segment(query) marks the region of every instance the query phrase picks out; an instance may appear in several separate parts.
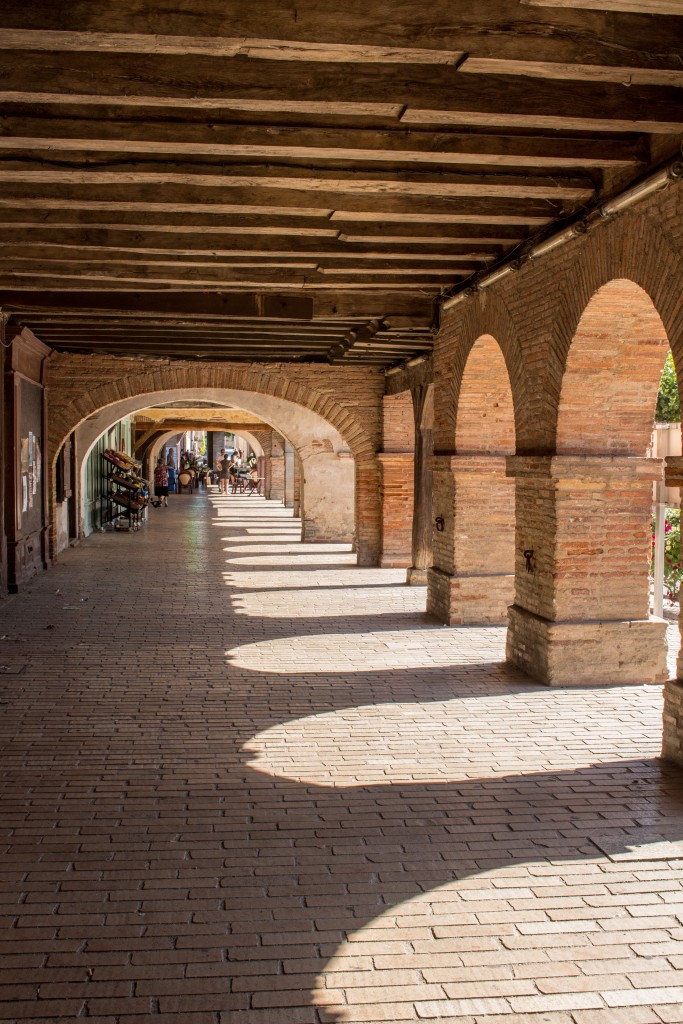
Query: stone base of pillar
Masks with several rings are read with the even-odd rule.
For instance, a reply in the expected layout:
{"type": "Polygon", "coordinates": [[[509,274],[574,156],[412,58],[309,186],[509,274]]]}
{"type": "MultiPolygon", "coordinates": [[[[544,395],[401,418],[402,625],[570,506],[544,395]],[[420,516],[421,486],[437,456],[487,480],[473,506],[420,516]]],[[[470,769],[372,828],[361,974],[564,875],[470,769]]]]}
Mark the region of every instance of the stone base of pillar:
{"type": "Polygon", "coordinates": [[[351,544],[354,540],[353,533],[333,532],[312,520],[304,520],[302,527],[302,542],[307,543],[334,544],[346,543],[351,544]]]}
{"type": "Polygon", "coordinates": [[[514,597],[514,574],[467,576],[449,574],[437,568],[431,568],[428,572],[428,586],[427,611],[449,625],[505,625],[509,605],[514,597]]]}
{"type": "Polygon", "coordinates": [[[662,758],[683,767],[683,681],[679,679],[672,679],[665,683],[664,690],[663,735],[662,758]]]}
{"type": "Polygon", "coordinates": [[[412,566],[407,569],[406,578],[407,585],[412,586],[427,586],[428,582],[429,568],[417,568],[412,566]]]}
{"type": "Polygon", "coordinates": [[[611,684],[628,684],[663,683],[667,678],[666,621],[662,619],[571,622],[552,622],[513,604],[508,612],[507,661],[513,666],[545,685],[566,687],[611,684]]]}
{"type": "Polygon", "coordinates": [[[380,559],[380,567],[385,568],[407,568],[409,565],[409,559],[400,556],[382,555],[380,559]]]}

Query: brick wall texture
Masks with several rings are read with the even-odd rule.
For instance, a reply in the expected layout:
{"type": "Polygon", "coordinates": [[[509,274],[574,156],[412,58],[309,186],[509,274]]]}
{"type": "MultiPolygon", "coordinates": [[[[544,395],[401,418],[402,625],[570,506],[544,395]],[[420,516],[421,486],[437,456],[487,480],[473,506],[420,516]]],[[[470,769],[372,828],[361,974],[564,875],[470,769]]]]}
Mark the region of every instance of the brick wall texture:
{"type": "Polygon", "coordinates": [[[412,530],[413,516],[415,431],[412,395],[409,390],[393,395],[385,395],[383,402],[383,450],[379,457],[381,466],[382,532],[381,565],[385,567],[409,567],[412,562],[412,530]]]}
{"type": "MultiPolygon", "coordinates": [[[[621,628],[621,623],[646,621],[650,480],[660,467],[644,464],[659,378],[667,349],[671,347],[680,377],[683,370],[683,185],[673,184],[616,217],[592,223],[588,232],[460,303],[443,316],[431,362],[416,369],[421,380],[434,382],[434,516],[444,517],[444,532],[434,533],[434,567],[429,592],[429,608],[444,621],[472,621],[486,592],[502,615],[507,601],[515,604],[510,657],[547,682],[551,662],[557,680],[560,662],[548,657],[547,643],[559,644],[559,628],[570,627],[576,679],[588,674],[597,649],[605,654],[605,671],[619,674],[630,657],[628,635],[642,637],[647,630],[621,628]],[[585,663],[582,667],[581,623],[613,623],[585,637],[585,663]]],[[[285,398],[314,410],[334,425],[348,444],[356,462],[357,544],[365,559],[407,557],[411,501],[409,428],[412,417],[408,395],[414,375],[407,371],[387,378],[373,369],[314,365],[202,364],[54,355],[49,362],[51,456],[81,418],[119,399],[171,387],[234,387],[285,398]]],[[[634,653],[654,679],[661,671],[660,651],[654,648],[649,662],[634,653]]]]}
{"type": "Polygon", "coordinates": [[[602,655],[610,678],[625,679],[628,659],[638,666],[642,678],[662,679],[661,630],[620,630],[619,623],[644,622],[648,616],[647,584],[651,479],[662,471],[652,460],[645,464],[660,376],[669,346],[681,380],[683,362],[683,187],[675,184],[615,218],[592,224],[589,232],[464,301],[445,314],[435,341],[432,372],[435,385],[435,457],[434,514],[445,517],[445,531],[435,536],[429,608],[444,621],[458,621],[461,580],[491,571],[473,548],[485,535],[515,530],[507,555],[516,580],[508,650],[511,660],[548,683],[551,662],[556,682],[562,673],[544,647],[569,641],[559,638],[559,625],[571,627],[571,669],[578,683],[587,680],[602,655]],[[506,468],[508,482],[514,485],[515,503],[493,490],[498,525],[486,507],[486,529],[476,530],[484,498],[469,476],[459,476],[453,458],[476,452],[512,455],[506,468]],[[635,647],[646,633],[652,648],[646,659],[635,647]],[[588,623],[613,623],[598,633],[588,623]]]}

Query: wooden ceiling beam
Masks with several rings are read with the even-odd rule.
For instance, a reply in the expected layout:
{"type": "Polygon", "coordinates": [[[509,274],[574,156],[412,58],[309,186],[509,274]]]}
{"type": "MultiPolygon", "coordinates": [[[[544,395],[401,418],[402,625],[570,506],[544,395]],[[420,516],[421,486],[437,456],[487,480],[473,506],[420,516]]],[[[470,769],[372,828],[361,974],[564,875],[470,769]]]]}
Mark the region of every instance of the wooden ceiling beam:
{"type": "Polygon", "coordinates": [[[558,81],[518,76],[460,73],[455,67],[413,65],[409,76],[398,65],[358,64],[350,76],[347,64],[246,61],[206,58],[200,63],[192,56],[102,54],[94,62],[90,56],[49,52],[32,62],[28,88],[25,63],[16,61],[11,51],[0,51],[0,101],[18,103],[130,106],[155,106],[162,109],[283,111],[357,115],[371,113],[399,121],[402,125],[427,124],[596,131],[675,133],[683,128],[682,104],[676,88],[645,85],[625,90],[620,84],[609,82],[558,81]],[[299,99],[302,80],[306,82],[306,101],[299,99]]]}
{"type": "Polygon", "coordinates": [[[51,30],[43,31],[29,31],[18,29],[4,29],[3,48],[11,50],[56,51],[98,53],[123,53],[184,55],[191,54],[207,57],[256,57],[263,59],[315,62],[380,63],[457,64],[464,54],[460,51],[362,45],[291,42],[273,39],[240,36],[223,38],[119,33],[68,32],[51,30]]]}
{"type": "MultiPolygon", "coordinates": [[[[124,335],[113,337],[94,333],[90,339],[68,338],[55,339],[45,338],[44,343],[58,351],[64,349],[90,351],[99,347],[110,349],[122,345],[133,345],[143,349],[147,347],[160,348],[170,353],[178,348],[192,347],[203,351],[240,352],[247,351],[269,353],[287,352],[299,354],[325,352],[337,342],[323,341],[305,344],[294,341],[283,341],[279,344],[256,341],[246,338],[231,344],[217,343],[200,336],[192,336],[170,339],[124,335]]],[[[409,346],[385,346],[393,352],[412,351],[421,343],[417,342],[409,346]]]]}
{"type": "MultiPolygon", "coordinates": [[[[423,299],[433,306],[444,285],[437,285],[434,281],[407,280],[363,282],[339,281],[310,284],[288,284],[281,280],[276,284],[269,285],[263,282],[227,282],[214,289],[225,295],[238,294],[258,288],[264,295],[270,292],[287,296],[312,298],[316,305],[327,298],[328,308],[342,308],[350,311],[370,307],[381,311],[385,304],[384,298],[387,292],[401,292],[405,298],[423,299]]],[[[32,292],[36,289],[52,289],[55,294],[69,294],[75,291],[96,293],[127,293],[134,289],[141,292],[161,294],[181,290],[187,293],[205,293],[212,283],[201,281],[193,282],[185,280],[178,282],[163,280],[144,281],[130,277],[114,279],[95,274],[87,278],[77,274],[56,279],[48,270],[41,274],[16,275],[10,279],[0,280],[0,291],[32,292]]],[[[454,275],[452,285],[458,284],[465,280],[467,275],[454,275]]]]}
{"type": "MultiPolygon", "coordinates": [[[[459,52],[516,58],[526,50],[545,60],[583,62],[590,53],[596,63],[659,64],[676,49],[676,38],[643,14],[676,12],[676,0],[581,0],[582,11],[571,11],[571,0],[535,0],[521,5],[515,0],[465,6],[442,0],[435,0],[427,6],[416,5],[410,0],[393,0],[369,6],[361,0],[348,0],[341,18],[338,7],[301,0],[295,6],[276,0],[259,0],[258,5],[246,5],[240,0],[204,0],[200,8],[195,5],[151,8],[144,0],[131,0],[125,5],[99,5],[96,9],[86,0],[56,6],[49,0],[33,0],[28,4],[5,4],[2,19],[7,46],[77,52],[82,46],[102,57],[116,47],[149,55],[160,52],[228,55],[233,52],[290,60],[301,54],[311,61],[306,44],[315,44],[318,59],[325,59],[325,48],[346,47],[347,61],[355,56],[349,48],[360,47],[359,59],[382,59],[381,48],[412,51],[411,62],[421,59],[414,51],[425,50],[444,60],[459,52]],[[625,6],[634,14],[620,16],[618,23],[606,26],[601,10],[623,11],[625,6]],[[563,10],[542,10],[562,5],[563,10]],[[599,11],[586,10],[595,3],[599,11]]],[[[395,63],[401,56],[391,52],[388,57],[395,63]]]]}
{"type": "Polygon", "coordinates": [[[0,309],[19,312],[27,309],[62,310],[87,309],[91,314],[100,309],[122,312],[136,312],[145,311],[154,313],[167,312],[183,314],[248,317],[252,318],[287,319],[292,318],[312,320],[314,308],[312,299],[308,297],[287,295],[251,294],[227,295],[214,292],[202,293],[184,293],[179,291],[171,295],[142,295],[135,293],[112,295],[107,292],[94,293],[75,290],[69,293],[45,291],[15,293],[6,289],[0,289],[0,309]]]}
{"type": "Polygon", "coordinates": [[[119,232],[127,234],[129,243],[131,234],[148,234],[159,245],[158,237],[171,233],[179,238],[196,234],[203,237],[212,236],[219,245],[231,244],[232,239],[239,244],[247,244],[250,240],[259,238],[329,240],[337,239],[341,235],[340,227],[310,227],[310,220],[293,216],[283,223],[281,217],[234,217],[235,224],[215,224],[216,218],[207,213],[190,216],[169,213],[161,214],[153,211],[144,214],[144,224],[139,216],[126,223],[125,214],[117,211],[95,213],[73,208],[49,212],[41,209],[19,210],[3,206],[0,200],[0,229],[35,232],[39,229],[48,238],[55,232],[119,232]],[[111,223],[112,215],[119,219],[111,223]]]}
{"type": "Polygon", "coordinates": [[[351,222],[340,231],[339,240],[349,244],[374,244],[386,246],[403,245],[495,245],[509,246],[528,237],[533,227],[526,228],[514,226],[478,224],[393,223],[380,221],[375,223],[361,222],[351,222]]]}
{"type": "MultiPolygon", "coordinates": [[[[571,138],[532,136],[421,132],[409,129],[377,130],[346,128],[213,124],[186,122],[131,121],[73,118],[8,117],[3,118],[0,150],[25,151],[75,152],[153,155],[169,155],[177,158],[202,157],[318,163],[324,161],[429,165],[485,165],[493,167],[574,168],[627,167],[648,160],[643,140],[630,136],[613,140],[583,136],[571,138]]],[[[504,61],[501,74],[512,73],[504,61]]]]}
{"type": "MultiPolygon", "coordinates": [[[[464,244],[449,241],[446,253],[438,249],[416,252],[410,243],[404,250],[362,239],[352,245],[345,239],[326,241],[292,238],[286,245],[284,239],[257,238],[240,240],[235,247],[226,247],[226,239],[199,232],[193,237],[149,237],[142,233],[132,237],[112,231],[82,228],[76,235],[48,232],[38,226],[34,229],[0,229],[0,243],[7,259],[18,255],[50,258],[62,256],[70,259],[81,255],[98,259],[110,255],[116,258],[133,260],[148,257],[207,258],[236,260],[327,260],[332,259],[365,261],[370,260],[439,262],[487,256],[487,243],[480,241],[468,241],[464,244]]],[[[488,245],[488,254],[494,256],[499,250],[499,245],[488,245]]]]}
{"type": "Polygon", "coordinates": [[[96,325],[114,329],[130,329],[141,328],[153,330],[178,330],[209,329],[227,333],[240,334],[253,330],[264,335],[280,335],[285,331],[306,333],[311,332],[321,336],[339,336],[365,323],[367,319],[343,320],[333,323],[320,319],[308,321],[284,320],[279,323],[265,319],[221,318],[210,320],[194,317],[157,319],[158,315],[150,314],[147,318],[139,315],[121,316],[102,311],[80,316],[74,313],[65,313],[59,310],[47,312],[32,310],[25,316],[38,330],[48,329],[53,330],[70,329],[87,330],[96,325]]]}
{"type": "Polygon", "coordinates": [[[427,326],[431,325],[434,313],[432,296],[407,295],[404,289],[386,289],[380,300],[375,297],[348,293],[340,288],[334,296],[321,295],[315,296],[286,295],[241,292],[237,294],[212,291],[184,290],[141,292],[130,289],[113,292],[109,290],[54,290],[47,282],[43,290],[0,288],[0,309],[10,313],[87,311],[89,315],[99,312],[112,314],[161,315],[282,319],[306,319],[336,317],[368,317],[401,318],[403,325],[407,322],[427,326]]]}
{"type": "Polygon", "coordinates": [[[101,338],[115,338],[120,337],[155,340],[193,338],[223,344],[266,343],[316,345],[330,344],[344,339],[344,332],[340,332],[335,335],[303,334],[294,333],[284,330],[280,336],[264,335],[257,331],[246,330],[240,334],[225,335],[204,329],[186,330],[171,329],[166,331],[138,329],[108,329],[100,325],[94,325],[86,331],[56,330],[41,328],[40,338],[47,343],[60,343],[66,340],[88,343],[94,334],[101,338]]]}
{"type": "MultiPolygon", "coordinates": [[[[308,194],[334,192],[335,196],[381,194],[381,195],[466,198],[470,197],[584,201],[591,197],[595,189],[595,181],[578,175],[550,176],[480,172],[460,175],[450,172],[382,170],[374,171],[347,169],[324,170],[301,167],[294,168],[268,165],[183,164],[166,162],[162,164],[117,161],[104,169],[92,160],[81,156],[72,165],[58,166],[53,156],[43,164],[43,160],[0,158],[0,182],[35,185],[50,184],[113,186],[122,185],[187,186],[203,188],[240,189],[249,188],[257,198],[260,191],[286,190],[308,194]],[[85,159],[88,166],[73,166],[85,159]]],[[[680,123],[683,129],[683,106],[680,123]]]]}
{"type": "Polygon", "coordinates": [[[198,275],[217,282],[258,278],[270,285],[274,274],[284,287],[303,280],[308,284],[332,274],[342,278],[354,279],[359,275],[377,275],[401,278],[409,276],[432,278],[464,274],[485,268],[495,257],[475,254],[438,261],[425,261],[420,259],[396,261],[378,259],[354,261],[337,261],[332,258],[312,262],[267,260],[242,262],[226,259],[211,261],[185,260],[130,259],[122,257],[96,258],[84,254],[82,258],[26,256],[14,254],[0,257],[0,274],[14,273],[22,275],[42,270],[47,274],[53,273],[56,278],[82,271],[119,277],[121,273],[138,275],[151,280],[169,275],[192,282],[198,275]]]}
{"type": "MultiPolygon", "coordinates": [[[[271,430],[271,426],[261,421],[255,422],[244,422],[231,420],[227,417],[223,420],[206,420],[199,417],[194,418],[163,421],[159,420],[154,422],[151,434],[169,430],[185,431],[190,430],[222,430],[239,433],[240,429],[249,432],[253,430],[271,430]]],[[[135,446],[144,443],[145,434],[137,441],[135,446]]],[[[149,429],[146,434],[150,434],[149,429]]]]}
{"type": "Polygon", "coordinates": [[[572,9],[637,14],[679,16],[683,16],[683,8],[679,0],[519,0],[523,5],[533,7],[572,9]]]}
{"type": "Polygon", "coordinates": [[[340,222],[329,228],[311,228],[308,221],[292,219],[280,226],[264,225],[264,218],[244,218],[246,225],[217,226],[211,214],[189,216],[153,213],[145,214],[145,224],[138,217],[126,224],[123,214],[118,214],[118,221],[111,222],[109,213],[68,209],[64,211],[20,210],[3,206],[0,199],[0,229],[16,232],[38,232],[47,240],[57,237],[56,233],[66,232],[67,236],[87,232],[87,237],[99,237],[96,232],[120,232],[129,242],[131,234],[146,236],[157,245],[165,243],[158,240],[168,233],[181,238],[198,234],[204,239],[213,238],[217,245],[226,246],[233,238],[239,245],[263,238],[284,239],[339,240],[347,244],[377,244],[392,246],[403,244],[466,245],[476,244],[508,245],[527,236],[527,231],[513,227],[498,226],[495,230],[485,225],[431,224],[406,224],[400,227],[390,222],[365,223],[351,222],[345,226],[340,222]],[[178,223],[182,219],[190,222],[178,223]]]}
{"type": "Polygon", "coordinates": [[[492,57],[466,57],[459,67],[461,73],[507,75],[556,80],[594,82],[608,82],[631,86],[650,85],[679,88],[683,87],[683,70],[675,68],[642,68],[614,65],[601,65],[589,63],[559,63],[529,59],[523,60],[509,60],[492,57]]]}
{"type": "Polygon", "coordinates": [[[248,276],[227,273],[212,275],[203,270],[187,271],[183,274],[146,272],[143,268],[134,272],[126,269],[87,272],[76,266],[70,270],[40,267],[33,270],[0,271],[0,288],[16,288],[25,283],[27,288],[63,284],[70,288],[85,288],[89,284],[94,288],[122,285],[154,289],[159,286],[232,289],[238,290],[270,287],[279,291],[286,289],[297,292],[324,289],[348,290],[359,289],[409,288],[429,291],[433,294],[451,283],[457,283],[471,272],[449,270],[424,272],[375,274],[370,282],[365,274],[358,282],[343,274],[321,281],[315,274],[290,273],[286,281],[275,271],[264,271],[259,277],[253,272],[248,276]]]}
{"type": "Polygon", "coordinates": [[[28,182],[20,173],[15,173],[16,181],[6,181],[0,193],[0,205],[11,206],[15,209],[23,207],[60,209],[62,205],[82,207],[89,200],[97,203],[99,209],[133,210],[137,211],[149,209],[153,212],[187,212],[188,208],[204,214],[233,214],[254,208],[255,195],[261,200],[256,208],[265,216],[281,216],[283,211],[299,217],[316,207],[323,211],[326,222],[378,221],[450,223],[545,224],[564,213],[566,206],[560,199],[531,199],[500,195],[496,197],[411,196],[381,193],[341,195],[335,192],[305,192],[288,189],[262,189],[257,192],[241,185],[220,190],[169,184],[161,190],[159,185],[118,183],[106,186],[91,184],[88,176],[85,184],[28,182]]]}

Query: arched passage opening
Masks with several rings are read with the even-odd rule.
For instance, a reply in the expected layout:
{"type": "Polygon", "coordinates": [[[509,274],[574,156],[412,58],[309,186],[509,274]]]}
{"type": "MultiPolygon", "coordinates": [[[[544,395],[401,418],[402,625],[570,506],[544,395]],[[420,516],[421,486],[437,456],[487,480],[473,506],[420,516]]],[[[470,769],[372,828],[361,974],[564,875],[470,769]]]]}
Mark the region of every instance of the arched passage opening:
{"type": "Polygon", "coordinates": [[[290,442],[297,453],[302,465],[301,499],[302,539],[308,542],[353,542],[355,538],[355,461],[347,443],[337,428],[318,413],[276,396],[259,394],[228,388],[196,388],[159,390],[112,402],[81,421],[76,432],[79,440],[78,449],[85,459],[99,437],[115,423],[147,407],[177,401],[207,401],[256,414],[290,442]]]}
{"type": "Polygon", "coordinates": [[[649,579],[653,481],[662,477],[662,461],[648,458],[660,380],[670,342],[655,304],[643,288],[629,279],[615,279],[597,289],[582,312],[567,351],[558,404],[555,457],[549,457],[527,490],[536,503],[521,510],[535,522],[532,569],[518,581],[516,602],[535,614],[518,633],[524,640],[529,664],[516,655],[513,660],[542,681],[558,685],[609,682],[654,682],[666,679],[666,623],[650,615],[649,579]]]}
{"type": "MultiPolygon", "coordinates": [[[[515,454],[515,414],[512,389],[506,361],[497,339],[490,334],[482,334],[472,344],[456,392],[455,431],[455,456],[437,461],[437,472],[442,476],[437,488],[443,505],[443,496],[450,491],[448,507],[452,512],[450,517],[441,515],[443,526],[434,535],[434,564],[439,567],[449,566],[448,593],[448,620],[451,625],[503,624],[514,595],[515,505],[513,481],[506,477],[506,457],[515,454]]],[[[435,591],[445,581],[436,575],[428,607],[435,612],[445,596],[435,591]]]]}
{"type": "Polygon", "coordinates": [[[460,386],[456,416],[455,504],[458,527],[456,532],[454,559],[466,591],[463,595],[470,608],[465,612],[467,622],[500,623],[506,621],[508,607],[513,600],[514,586],[515,498],[513,481],[506,477],[506,456],[515,454],[515,425],[512,389],[503,354],[496,339],[491,335],[483,335],[475,341],[469,354],[460,386]]]}
{"type": "Polygon", "coordinates": [[[306,477],[305,463],[322,469],[323,456],[328,457],[328,473],[316,473],[316,480],[327,478],[325,501],[329,506],[330,484],[334,495],[339,481],[350,479],[354,493],[354,544],[359,565],[376,565],[379,557],[379,490],[377,452],[378,411],[373,398],[377,389],[374,381],[366,402],[358,402],[357,396],[341,386],[333,368],[316,367],[315,375],[294,378],[287,366],[260,367],[253,364],[201,364],[162,360],[145,362],[103,358],[98,361],[98,386],[89,388],[90,366],[87,357],[62,354],[51,360],[48,375],[50,391],[49,463],[53,468],[60,446],[79,424],[104,410],[135,399],[134,409],[154,402],[157,394],[160,401],[184,400],[215,401],[253,412],[274,426],[300,452],[302,490],[308,489],[309,508],[317,490],[306,477]],[[306,429],[312,422],[323,425],[321,431],[306,429]],[[75,394],[74,382],[87,382],[75,394]],[[347,465],[339,474],[335,471],[344,460],[347,465]]]}
{"type": "Polygon", "coordinates": [[[576,487],[563,489],[561,500],[569,502],[573,512],[556,543],[556,572],[567,583],[556,596],[556,613],[563,618],[576,618],[586,613],[588,602],[593,603],[600,619],[643,619],[648,617],[652,490],[650,481],[661,475],[661,463],[646,459],[651,446],[656,400],[669,342],[662,320],[648,295],[630,280],[616,280],[602,287],[591,299],[580,320],[568,354],[558,410],[557,447],[558,456],[586,456],[584,463],[592,478],[585,483],[584,515],[577,503],[576,487]]]}

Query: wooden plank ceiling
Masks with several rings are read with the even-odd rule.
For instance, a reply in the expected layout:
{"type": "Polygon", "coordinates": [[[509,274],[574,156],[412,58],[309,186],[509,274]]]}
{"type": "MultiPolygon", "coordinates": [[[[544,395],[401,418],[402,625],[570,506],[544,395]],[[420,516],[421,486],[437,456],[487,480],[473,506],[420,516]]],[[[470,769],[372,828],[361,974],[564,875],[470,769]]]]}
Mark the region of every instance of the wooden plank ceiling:
{"type": "Polygon", "coordinates": [[[68,351],[237,360],[306,360],[386,365],[430,351],[437,297],[634,180],[679,149],[683,126],[683,0],[434,0],[429,5],[406,0],[349,0],[342,6],[329,0],[177,0],[171,1],[9,0],[0,7],[0,307],[54,348],[68,351]]]}

